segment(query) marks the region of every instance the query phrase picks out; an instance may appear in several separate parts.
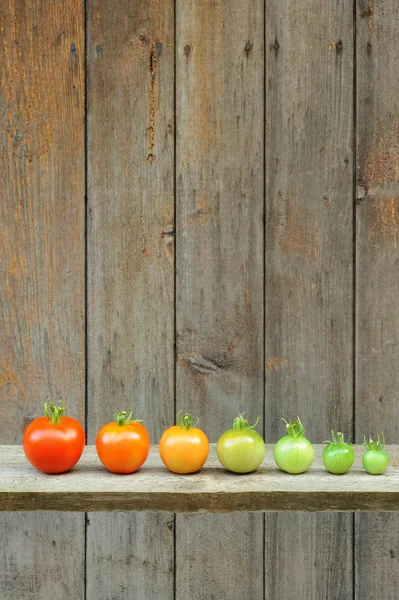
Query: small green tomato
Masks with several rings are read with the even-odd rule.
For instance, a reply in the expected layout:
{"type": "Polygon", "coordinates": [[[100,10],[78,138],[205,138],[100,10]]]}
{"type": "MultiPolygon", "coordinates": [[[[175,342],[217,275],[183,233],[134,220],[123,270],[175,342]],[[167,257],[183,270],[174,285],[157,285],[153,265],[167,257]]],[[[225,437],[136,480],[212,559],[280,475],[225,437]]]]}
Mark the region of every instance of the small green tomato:
{"type": "Polygon", "coordinates": [[[348,472],[352,465],[355,459],[355,454],[351,444],[345,442],[343,433],[338,432],[336,437],[332,430],[332,441],[326,441],[327,445],[323,452],[323,462],[327,470],[331,473],[340,475],[348,472]]]}
{"type": "Polygon", "coordinates": [[[259,422],[260,418],[259,416],[254,425],[248,427],[248,422],[241,413],[234,420],[233,427],[222,434],[217,443],[216,449],[219,460],[224,467],[229,470],[236,473],[248,473],[256,470],[262,462],[265,455],[265,443],[261,436],[254,429],[259,422]]]}
{"type": "Polygon", "coordinates": [[[314,450],[312,445],[308,439],[304,437],[305,430],[298,416],[294,422],[288,422],[283,419],[286,424],[287,435],[280,439],[274,447],[274,456],[277,466],[282,470],[291,474],[299,474],[304,472],[312,465],[314,458],[314,450]]]}
{"type": "Polygon", "coordinates": [[[379,475],[385,472],[389,464],[389,455],[384,451],[385,443],[384,433],[381,434],[382,442],[379,435],[377,437],[377,442],[371,439],[367,442],[365,436],[363,444],[367,450],[363,455],[362,462],[365,469],[370,475],[379,475]]]}

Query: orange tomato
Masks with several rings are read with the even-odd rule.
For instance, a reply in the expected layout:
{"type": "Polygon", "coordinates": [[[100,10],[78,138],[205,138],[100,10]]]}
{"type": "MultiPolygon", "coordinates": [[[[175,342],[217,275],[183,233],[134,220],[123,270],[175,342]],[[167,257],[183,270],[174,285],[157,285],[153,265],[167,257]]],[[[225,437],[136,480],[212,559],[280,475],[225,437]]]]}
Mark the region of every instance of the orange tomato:
{"type": "Polygon", "coordinates": [[[167,429],[162,435],[159,446],[159,451],[162,461],[169,470],[175,473],[182,474],[194,473],[202,468],[209,454],[209,441],[204,432],[196,427],[198,423],[198,417],[194,425],[192,415],[179,413],[178,418],[178,424],[167,429]]]}
{"type": "Polygon", "coordinates": [[[127,411],[123,411],[115,414],[115,420],[103,426],[97,434],[96,445],[97,452],[100,459],[103,464],[109,471],[120,474],[128,474],[137,471],[144,463],[148,456],[150,449],[150,437],[145,427],[141,424],[139,420],[131,420],[132,412],[129,408],[127,411]]]}
{"type": "Polygon", "coordinates": [[[65,404],[60,400],[60,406],[55,406],[49,399],[44,406],[45,416],[34,419],[26,428],[23,438],[23,449],[27,458],[32,465],[40,471],[49,474],[58,474],[66,472],[73,468],[82,455],[85,443],[85,433],[81,424],[75,418],[64,416],[65,404]]]}

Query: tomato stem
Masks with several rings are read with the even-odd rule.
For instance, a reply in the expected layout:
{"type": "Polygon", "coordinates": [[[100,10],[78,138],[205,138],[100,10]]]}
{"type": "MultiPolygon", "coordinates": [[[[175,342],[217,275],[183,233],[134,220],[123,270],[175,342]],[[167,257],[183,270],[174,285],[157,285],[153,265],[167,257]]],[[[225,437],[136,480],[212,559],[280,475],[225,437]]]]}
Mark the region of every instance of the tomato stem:
{"type": "Polygon", "coordinates": [[[52,403],[50,397],[44,404],[44,413],[48,420],[52,424],[58,424],[65,413],[66,408],[65,403],[61,400],[59,401],[60,407],[52,403]]]}
{"type": "Polygon", "coordinates": [[[377,440],[375,442],[371,437],[369,441],[366,441],[366,437],[364,435],[364,441],[362,445],[366,447],[367,450],[382,451],[386,444],[384,434],[382,431],[381,437],[380,439],[380,435],[377,436],[377,440]],[[382,442],[381,440],[382,437],[382,442]]]}
{"type": "Polygon", "coordinates": [[[262,417],[258,416],[254,424],[250,426],[248,424],[248,420],[245,419],[243,415],[246,413],[241,413],[243,414],[240,414],[234,419],[233,424],[233,429],[237,431],[247,430],[251,430],[255,428],[258,424],[261,418],[262,417]]]}
{"type": "Polygon", "coordinates": [[[337,445],[341,444],[345,444],[348,446],[356,446],[356,444],[345,442],[344,438],[344,434],[341,432],[337,432],[336,436],[334,432],[335,431],[331,431],[332,436],[332,440],[326,440],[322,443],[329,444],[337,444],[337,445]]]}
{"type": "Polygon", "coordinates": [[[197,427],[199,423],[199,417],[196,417],[194,423],[193,421],[193,417],[191,414],[187,413],[183,413],[183,411],[179,411],[178,416],[177,423],[182,429],[187,430],[197,427]]]}
{"type": "Polygon", "coordinates": [[[289,421],[288,423],[285,419],[281,419],[285,422],[288,435],[294,438],[298,438],[303,436],[305,432],[305,429],[301,422],[299,417],[298,417],[293,421],[289,421]]]}
{"type": "Polygon", "coordinates": [[[114,421],[120,426],[130,425],[130,424],[142,422],[144,420],[133,420],[131,419],[132,415],[132,409],[128,408],[127,410],[118,412],[114,414],[114,421]]]}

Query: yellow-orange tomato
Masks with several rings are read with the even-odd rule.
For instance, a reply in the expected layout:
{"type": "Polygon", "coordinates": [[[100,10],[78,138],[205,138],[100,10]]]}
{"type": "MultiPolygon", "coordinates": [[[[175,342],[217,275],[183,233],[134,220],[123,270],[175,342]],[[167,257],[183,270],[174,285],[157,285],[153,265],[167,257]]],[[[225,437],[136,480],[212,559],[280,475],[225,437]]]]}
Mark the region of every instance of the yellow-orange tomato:
{"type": "Polygon", "coordinates": [[[148,433],[144,426],[138,421],[131,421],[132,412],[130,409],[115,414],[115,421],[104,425],[97,434],[96,443],[96,447],[98,455],[102,463],[109,471],[120,474],[126,474],[135,472],[143,465],[148,456],[150,449],[150,438],[148,433]]]}
{"type": "Polygon", "coordinates": [[[164,432],[161,438],[159,446],[159,450],[162,461],[169,470],[175,473],[182,474],[194,473],[202,468],[209,454],[209,441],[204,432],[196,427],[198,419],[194,425],[192,416],[186,413],[182,415],[179,412],[178,425],[171,427],[164,432]]]}

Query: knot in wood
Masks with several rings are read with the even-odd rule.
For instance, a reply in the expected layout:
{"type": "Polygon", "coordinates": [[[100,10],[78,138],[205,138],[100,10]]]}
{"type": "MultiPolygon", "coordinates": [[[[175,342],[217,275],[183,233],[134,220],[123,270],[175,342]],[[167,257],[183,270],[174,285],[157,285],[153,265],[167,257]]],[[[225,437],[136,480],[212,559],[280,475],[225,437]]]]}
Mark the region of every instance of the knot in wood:
{"type": "Polygon", "coordinates": [[[249,40],[246,43],[245,48],[245,52],[247,56],[248,56],[251,51],[253,47],[253,43],[249,40]]]}

